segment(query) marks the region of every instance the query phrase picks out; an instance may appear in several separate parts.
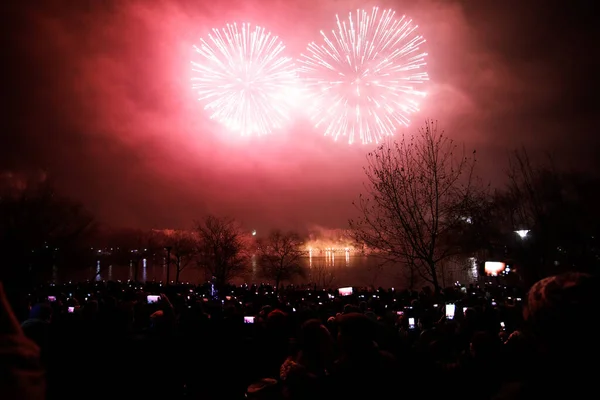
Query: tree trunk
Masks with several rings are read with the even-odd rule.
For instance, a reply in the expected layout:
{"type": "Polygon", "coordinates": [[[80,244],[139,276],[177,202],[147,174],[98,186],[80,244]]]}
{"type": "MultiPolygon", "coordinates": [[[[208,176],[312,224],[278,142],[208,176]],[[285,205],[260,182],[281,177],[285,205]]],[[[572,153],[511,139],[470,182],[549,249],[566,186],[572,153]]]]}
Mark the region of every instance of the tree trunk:
{"type": "Polygon", "coordinates": [[[440,268],[442,284],[442,287],[447,287],[446,278],[446,270],[444,265],[442,264],[440,268]]]}
{"type": "Polygon", "coordinates": [[[222,277],[215,277],[213,284],[218,296],[220,297],[225,291],[225,290],[227,283],[226,279],[222,277]]]}
{"type": "Polygon", "coordinates": [[[170,253],[168,259],[167,257],[166,274],[166,285],[168,285],[170,281],[170,253]]]}
{"type": "Polygon", "coordinates": [[[414,266],[410,266],[409,269],[409,289],[413,291],[416,284],[416,270],[414,266]]]}
{"type": "Polygon", "coordinates": [[[179,283],[181,268],[181,262],[179,258],[178,258],[176,262],[176,273],[175,284],[177,284],[179,283]]]}
{"type": "Polygon", "coordinates": [[[277,298],[279,291],[280,278],[278,276],[275,280],[275,289],[274,291],[277,298]]]}
{"type": "Polygon", "coordinates": [[[432,282],[436,294],[439,294],[441,291],[441,287],[440,287],[438,278],[436,265],[434,263],[430,263],[429,267],[431,272],[432,282]]]}

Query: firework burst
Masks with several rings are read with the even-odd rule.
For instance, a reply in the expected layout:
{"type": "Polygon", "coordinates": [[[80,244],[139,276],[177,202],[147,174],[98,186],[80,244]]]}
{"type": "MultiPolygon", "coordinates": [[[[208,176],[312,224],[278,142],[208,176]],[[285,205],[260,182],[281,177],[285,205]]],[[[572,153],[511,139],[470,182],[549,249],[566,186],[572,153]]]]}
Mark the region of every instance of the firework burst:
{"type": "Polygon", "coordinates": [[[192,87],[197,93],[206,110],[210,113],[210,118],[218,121],[226,127],[243,135],[262,135],[270,133],[275,129],[280,128],[289,117],[291,102],[290,92],[296,84],[297,76],[292,60],[282,55],[285,47],[281,41],[263,28],[244,24],[240,27],[236,24],[228,25],[221,30],[213,29],[207,40],[201,39],[200,46],[193,46],[200,58],[200,62],[192,61],[192,69],[196,75],[192,78],[192,87]]]}
{"type": "Polygon", "coordinates": [[[399,126],[408,126],[410,114],[418,111],[419,101],[426,93],[416,88],[429,79],[425,70],[427,54],[419,50],[425,39],[416,33],[417,26],[405,17],[397,18],[392,10],[380,11],[375,7],[371,13],[360,9],[354,15],[350,13],[348,20],[342,20],[337,16],[337,30],[333,30],[330,37],[321,31],[323,44],[310,43],[306,53],[300,56],[298,71],[308,90],[312,105],[311,118],[316,127],[323,129],[325,134],[337,140],[346,135],[350,144],[359,139],[364,143],[379,142],[384,137],[393,134],[399,126]]]}

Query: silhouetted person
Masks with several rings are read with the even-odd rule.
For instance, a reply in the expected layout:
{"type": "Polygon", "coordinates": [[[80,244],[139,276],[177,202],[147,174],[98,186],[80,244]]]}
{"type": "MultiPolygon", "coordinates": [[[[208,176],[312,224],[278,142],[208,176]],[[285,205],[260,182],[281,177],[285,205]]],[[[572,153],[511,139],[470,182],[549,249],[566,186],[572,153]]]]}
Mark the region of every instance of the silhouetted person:
{"type": "Polygon", "coordinates": [[[319,320],[313,319],[305,322],[302,326],[299,339],[299,349],[296,355],[288,357],[281,367],[280,372],[280,379],[283,384],[283,391],[287,399],[315,399],[324,398],[324,383],[333,361],[333,340],[328,330],[319,320]]]}
{"type": "Polygon", "coordinates": [[[338,337],[340,356],[333,369],[331,375],[332,393],[329,394],[337,398],[373,398],[388,397],[398,385],[397,366],[395,358],[390,354],[380,350],[375,342],[375,323],[363,314],[357,313],[350,313],[338,317],[338,337]]]}
{"type": "Polygon", "coordinates": [[[6,298],[2,284],[0,282],[0,398],[4,400],[40,400],[45,399],[45,381],[44,372],[41,364],[39,348],[34,342],[26,338],[6,298]]]}
{"type": "Polygon", "coordinates": [[[527,333],[530,337],[530,341],[535,347],[535,355],[526,375],[517,383],[505,386],[497,398],[504,399],[551,398],[584,398],[597,391],[597,368],[595,368],[600,356],[598,334],[596,321],[600,303],[598,292],[598,279],[589,275],[576,273],[568,273],[543,279],[532,286],[528,294],[524,317],[527,323],[527,333]]]}
{"type": "Polygon", "coordinates": [[[26,336],[33,341],[40,347],[42,354],[42,358],[44,358],[50,340],[51,328],[50,324],[52,315],[52,310],[49,304],[45,303],[40,303],[33,306],[30,311],[29,318],[23,322],[21,326],[26,336]]]}

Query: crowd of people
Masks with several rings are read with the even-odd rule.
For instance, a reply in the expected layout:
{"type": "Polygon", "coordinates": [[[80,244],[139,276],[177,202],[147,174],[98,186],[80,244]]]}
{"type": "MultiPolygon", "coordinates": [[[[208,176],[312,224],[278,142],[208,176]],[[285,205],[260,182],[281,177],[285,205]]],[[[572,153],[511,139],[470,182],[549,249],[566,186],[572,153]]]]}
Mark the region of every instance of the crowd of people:
{"type": "Polygon", "coordinates": [[[159,282],[90,282],[43,286],[31,291],[26,311],[15,307],[15,315],[29,314],[18,323],[4,299],[0,345],[2,392],[0,398],[88,399],[127,396],[138,399],[305,399],[332,398],[349,399],[457,396],[468,399],[512,399],[541,396],[547,398],[593,396],[598,349],[594,319],[599,310],[596,277],[572,273],[543,279],[525,293],[496,281],[464,286],[457,284],[437,294],[430,290],[366,289],[323,290],[311,286],[274,288],[266,285],[216,287],[210,283],[198,286],[188,284],[166,285],[159,282]]]}

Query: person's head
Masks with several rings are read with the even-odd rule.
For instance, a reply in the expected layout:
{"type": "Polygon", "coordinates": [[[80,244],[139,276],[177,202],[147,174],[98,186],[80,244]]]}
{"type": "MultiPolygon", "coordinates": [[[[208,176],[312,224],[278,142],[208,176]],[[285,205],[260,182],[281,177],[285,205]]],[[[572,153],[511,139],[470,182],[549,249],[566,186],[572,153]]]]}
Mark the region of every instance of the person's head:
{"type": "Polygon", "coordinates": [[[158,310],[151,314],[149,318],[150,322],[150,326],[152,329],[159,330],[163,328],[165,323],[164,313],[162,310],[158,310]]]}
{"type": "Polygon", "coordinates": [[[373,348],[373,345],[375,337],[375,323],[363,314],[357,313],[349,313],[341,316],[338,320],[338,339],[342,350],[346,353],[351,353],[373,348]]]}
{"type": "Polygon", "coordinates": [[[359,307],[360,312],[366,312],[368,308],[368,306],[366,301],[360,301],[358,309],[359,307]]]}
{"type": "Polygon", "coordinates": [[[299,338],[299,344],[300,350],[309,356],[316,357],[329,357],[332,355],[333,347],[333,340],[327,328],[317,319],[312,319],[307,321],[302,325],[299,338]]]}
{"type": "Polygon", "coordinates": [[[598,293],[598,279],[589,275],[578,273],[566,273],[541,280],[532,286],[527,297],[527,303],[523,311],[525,320],[536,341],[546,352],[565,355],[569,353],[589,353],[591,347],[598,348],[596,320],[600,304],[598,293]]]}
{"type": "Polygon", "coordinates": [[[359,312],[359,311],[356,307],[351,304],[347,304],[344,306],[343,313],[343,314],[347,314],[359,312]]]}
{"type": "Polygon", "coordinates": [[[420,330],[427,330],[433,328],[435,324],[435,322],[431,315],[432,314],[424,314],[418,320],[418,325],[420,330]]]}
{"type": "Polygon", "coordinates": [[[368,311],[363,314],[372,321],[376,322],[378,319],[377,315],[373,312],[372,311],[368,311]]]}
{"type": "Polygon", "coordinates": [[[286,327],[287,319],[287,314],[279,309],[274,310],[269,312],[267,316],[267,324],[270,328],[275,329],[283,329],[286,327]]]}
{"type": "Polygon", "coordinates": [[[260,312],[259,315],[264,318],[266,318],[273,309],[270,305],[266,305],[262,307],[260,312]]]}

